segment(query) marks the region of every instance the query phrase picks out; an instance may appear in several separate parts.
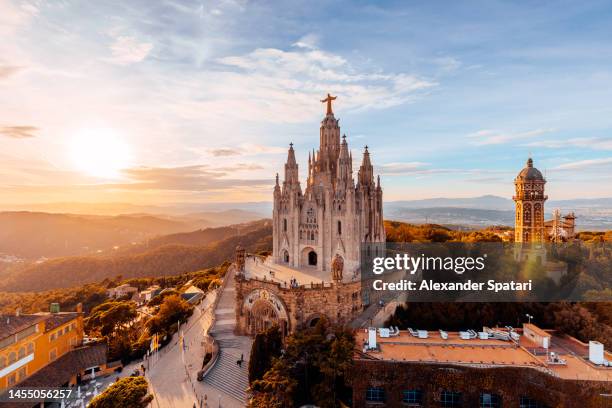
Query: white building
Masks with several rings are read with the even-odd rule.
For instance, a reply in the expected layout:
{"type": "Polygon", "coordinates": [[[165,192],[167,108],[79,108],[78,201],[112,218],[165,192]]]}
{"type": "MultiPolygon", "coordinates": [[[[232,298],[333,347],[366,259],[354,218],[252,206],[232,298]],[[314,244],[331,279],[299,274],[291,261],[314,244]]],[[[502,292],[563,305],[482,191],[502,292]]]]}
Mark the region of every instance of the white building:
{"type": "Polygon", "coordinates": [[[113,298],[120,298],[126,296],[131,296],[139,290],[135,287],[131,286],[127,284],[123,284],[114,288],[108,289],[107,292],[108,297],[113,298]]]}

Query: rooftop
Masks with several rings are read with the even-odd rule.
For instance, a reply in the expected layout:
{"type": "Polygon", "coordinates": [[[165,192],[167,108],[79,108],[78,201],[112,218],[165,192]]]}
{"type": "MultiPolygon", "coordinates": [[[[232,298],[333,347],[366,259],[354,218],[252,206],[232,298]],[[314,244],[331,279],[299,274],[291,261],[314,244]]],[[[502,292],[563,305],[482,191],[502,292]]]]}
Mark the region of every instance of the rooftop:
{"type": "Polygon", "coordinates": [[[45,316],[33,315],[6,315],[2,314],[4,315],[0,315],[0,340],[11,336],[19,332],[44,320],[45,320],[45,316]]]}
{"type": "MultiPolygon", "coordinates": [[[[447,338],[443,338],[438,331],[428,332],[426,338],[417,337],[406,330],[400,330],[398,335],[383,338],[378,331],[376,338],[377,346],[376,350],[366,350],[363,354],[357,353],[357,358],[363,358],[399,362],[413,362],[462,365],[477,367],[497,367],[510,366],[534,368],[564,379],[606,381],[612,381],[612,368],[594,365],[588,361],[588,354],[574,352],[578,350],[584,350],[576,340],[576,348],[568,348],[568,342],[573,343],[575,339],[559,339],[558,344],[553,340],[554,351],[561,359],[565,360],[565,364],[553,364],[549,362],[546,350],[539,348],[523,335],[518,341],[491,338],[483,339],[479,337],[468,339],[462,338],[459,332],[445,332],[447,338]]],[[[359,348],[368,343],[368,331],[363,329],[356,332],[356,343],[359,348]]],[[[537,330],[550,337],[550,334],[531,324],[537,330]]],[[[502,333],[503,329],[495,329],[497,333],[502,333]]]]}
{"type": "Polygon", "coordinates": [[[63,325],[79,317],[82,313],[74,312],[61,312],[57,313],[42,313],[36,315],[45,317],[46,321],[45,326],[45,332],[47,332],[63,325]]]}
{"type": "Polygon", "coordinates": [[[523,323],[523,328],[531,331],[535,334],[544,337],[551,337],[551,334],[547,332],[535,325],[530,323],[525,323],[524,325],[523,323]]]}

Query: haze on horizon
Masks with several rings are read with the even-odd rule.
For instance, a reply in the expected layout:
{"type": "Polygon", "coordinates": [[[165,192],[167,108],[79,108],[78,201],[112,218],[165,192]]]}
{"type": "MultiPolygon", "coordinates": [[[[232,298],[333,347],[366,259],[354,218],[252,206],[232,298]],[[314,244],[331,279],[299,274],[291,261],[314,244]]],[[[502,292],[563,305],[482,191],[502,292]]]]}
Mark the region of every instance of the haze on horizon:
{"type": "Polygon", "coordinates": [[[67,202],[161,205],[176,203],[270,201],[275,172],[282,173],[289,141],[295,143],[302,181],[306,178],[307,152],[318,145],[318,128],[325,109],[319,101],[328,92],[338,96],[333,108],[352,147],[357,169],[363,145],[369,144],[376,172],[381,174],[386,201],[441,197],[512,196],[514,178],[531,152],[536,166],[548,176],[547,193],[551,199],[612,197],[612,48],[612,4],[604,1],[531,4],[481,1],[420,4],[310,1],[269,3],[230,0],[211,2],[166,0],[160,2],[0,1],[0,164],[0,209],[16,205],[67,202]]]}

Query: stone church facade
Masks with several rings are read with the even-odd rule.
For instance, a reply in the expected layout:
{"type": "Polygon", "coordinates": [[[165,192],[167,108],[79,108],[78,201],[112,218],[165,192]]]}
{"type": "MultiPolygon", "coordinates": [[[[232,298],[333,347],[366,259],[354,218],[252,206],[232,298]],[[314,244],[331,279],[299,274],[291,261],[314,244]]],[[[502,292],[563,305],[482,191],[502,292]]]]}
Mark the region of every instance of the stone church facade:
{"type": "Polygon", "coordinates": [[[361,314],[367,305],[376,301],[363,286],[359,276],[361,244],[385,243],[380,177],[375,179],[369,151],[366,145],[356,179],[353,173],[353,159],[345,136],[340,137],[340,127],[332,109],[333,96],[328,95],[322,102],[327,103],[327,110],[320,127],[320,146],[309,155],[305,189],[301,186],[294,147],[290,144],[282,182],[277,173],[273,196],[273,254],[265,259],[245,253],[244,249],[238,247],[233,268],[236,287],[236,333],[244,335],[252,335],[273,325],[278,325],[284,335],[315,324],[323,317],[335,324],[348,324],[361,314]],[[294,272],[301,280],[293,279],[294,272]]]}
{"type": "Polygon", "coordinates": [[[327,113],[321,123],[319,149],[309,154],[306,183],[303,192],[300,182],[293,144],[289,149],[282,186],[277,175],[273,196],[273,262],[296,268],[313,267],[320,271],[328,271],[336,254],[342,258],[345,271],[354,271],[360,266],[360,244],[385,242],[382,203],[382,191],[379,177],[375,180],[369,152],[366,145],[356,181],[353,177],[352,154],[349,150],[345,134],[341,139],[339,124],[333,113],[331,102],[335,97],[329,96],[323,101],[327,102],[327,113]]]}

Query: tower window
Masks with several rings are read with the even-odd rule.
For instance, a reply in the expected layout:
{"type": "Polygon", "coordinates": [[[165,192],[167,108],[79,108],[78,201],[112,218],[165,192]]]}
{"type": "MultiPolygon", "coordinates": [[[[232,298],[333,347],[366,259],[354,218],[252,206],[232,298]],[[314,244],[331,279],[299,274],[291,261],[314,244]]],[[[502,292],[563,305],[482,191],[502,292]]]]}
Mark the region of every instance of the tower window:
{"type": "Polygon", "coordinates": [[[337,221],[337,234],[340,235],[342,234],[342,225],[341,221],[337,221]]]}
{"type": "Polygon", "coordinates": [[[285,219],[287,218],[283,219],[283,231],[286,232],[287,230],[287,219],[285,219]]]}

